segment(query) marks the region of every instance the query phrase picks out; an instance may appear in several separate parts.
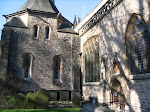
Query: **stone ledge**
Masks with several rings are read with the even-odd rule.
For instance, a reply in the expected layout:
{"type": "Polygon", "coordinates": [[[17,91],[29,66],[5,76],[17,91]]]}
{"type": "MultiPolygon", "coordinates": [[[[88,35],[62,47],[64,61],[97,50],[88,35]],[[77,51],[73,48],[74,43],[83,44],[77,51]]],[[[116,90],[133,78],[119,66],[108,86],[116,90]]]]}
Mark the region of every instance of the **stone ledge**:
{"type": "Polygon", "coordinates": [[[132,80],[143,80],[150,79],[150,74],[137,74],[135,75],[131,75],[130,78],[132,80]]]}
{"type": "Polygon", "coordinates": [[[51,101],[53,102],[49,101],[49,108],[72,108],[72,102],[68,102],[62,101],[59,102],[58,100],[57,102],[51,101]]]}

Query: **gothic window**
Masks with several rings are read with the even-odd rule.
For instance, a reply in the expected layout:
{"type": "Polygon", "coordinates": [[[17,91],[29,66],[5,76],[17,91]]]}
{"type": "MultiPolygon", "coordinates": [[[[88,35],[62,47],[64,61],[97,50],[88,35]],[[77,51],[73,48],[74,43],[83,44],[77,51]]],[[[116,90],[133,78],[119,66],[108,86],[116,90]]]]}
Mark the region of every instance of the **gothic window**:
{"type": "Polygon", "coordinates": [[[46,39],[49,39],[50,37],[50,30],[52,29],[47,26],[45,29],[45,35],[46,39]]]}
{"type": "Polygon", "coordinates": [[[96,38],[97,37],[92,37],[91,39],[87,41],[84,45],[84,67],[85,65],[84,72],[84,78],[85,82],[98,82],[100,81],[99,68],[99,48],[98,41],[98,37],[96,38]]]}
{"type": "Polygon", "coordinates": [[[136,69],[135,58],[135,47],[134,40],[132,38],[130,41],[130,54],[131,68],[131,74],[135,74],[136,73],[136,69]]]}
{"type": "Polygon", "coordinates": [[[25,80],[29,80],[31,76],[32,60],[32,58],[30,54],[25,54],[23,57],[23,64],[24,74],[24,78],[25,80]]]}
{"type": "Polygon", "coordinates": [[[127,48],[129,48],[129,50],[127,50],[129,55],[129,60],[131,72],[132,75],[139,74],[141,74],[150,73],[150,52],[149,54],[150,48],[150,37],[148,29],[144,20],[141,16],[134,14],[129,23],[127,30],[126,38],[127,42],[127,48]]]}
{"type": "Polygon", "coordinates": [[[136,47],[137,47],[136,51],[137,50],[136,54],[137,53],[138,66],[137,64],[138,70],[139,75],[140,74],[144,73],[144,69],[143,60],[143,51],[142,38],[138,36],[137,39],[137,43],[136,41],[137,45],[136,47]]]}
{"type": "Polygon", "coordinates": [[[37,25],[34,25],[33,30],[33,35],[34,39],[37,39],[38,37],[38,29],[39,29],[37,25]]]}
{"type": "Polygon", "coordinates": [[[62,61],[60,57],[59,56],[55,56],[53,60],[54,65],[53,63],[54,78],[54,82],[60,81],[59,82],[61,81],[62,70],[63,72],[62,68],[63,64],[62,66],[62,61]]]}

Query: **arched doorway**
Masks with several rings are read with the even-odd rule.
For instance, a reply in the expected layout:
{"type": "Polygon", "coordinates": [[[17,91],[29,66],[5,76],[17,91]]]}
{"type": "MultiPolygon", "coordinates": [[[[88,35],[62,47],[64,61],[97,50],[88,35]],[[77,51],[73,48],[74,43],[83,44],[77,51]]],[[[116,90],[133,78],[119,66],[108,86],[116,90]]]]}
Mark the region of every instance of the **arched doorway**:
{"type": "Polygon", "coordinates": [[[122,112],[124,111],[125,107],[125,99],[122,88],[120,82],[116,79],[115,78],[112,82],[111,88],[110,101],[111,99],[110,103],[111,102],[112,109],[116,110],[116,109],[122,112]]]}

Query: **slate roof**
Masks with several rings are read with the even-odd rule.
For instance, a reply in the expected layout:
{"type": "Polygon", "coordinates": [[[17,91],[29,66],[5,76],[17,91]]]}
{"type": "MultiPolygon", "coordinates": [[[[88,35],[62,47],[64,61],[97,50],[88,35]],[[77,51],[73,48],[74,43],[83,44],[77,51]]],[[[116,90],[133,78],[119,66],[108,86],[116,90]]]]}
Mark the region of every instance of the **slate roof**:
{"type": "Polygon", "coordinates": [[[67,33],[78,34],[70,27],[72,26],[68,26],[70,25],[66,22],[63,22],[58,28],[58,32],[62,32],[67,33]]]}
{"type": "Polygon", "coordinates": [[[13,18],[3,26],[16,27],[23,28],[27,28],[27,27],[20,18],[16,17],[13,18]]]}
{"type": "Polygon", "coordinates": [[[59,12],[54,3],[52,0],[28,0],[18,11],[18,12],[28,9],[40,11],[54,13],[59,13],[59,12]]]}

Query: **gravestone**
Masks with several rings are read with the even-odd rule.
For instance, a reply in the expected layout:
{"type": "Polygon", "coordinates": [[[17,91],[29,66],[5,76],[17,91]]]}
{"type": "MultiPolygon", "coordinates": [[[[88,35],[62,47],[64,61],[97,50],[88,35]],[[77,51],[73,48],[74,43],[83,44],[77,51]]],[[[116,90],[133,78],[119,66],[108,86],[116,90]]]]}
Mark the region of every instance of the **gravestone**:
{"type": "Polygon", "coordinates": [[[34,93],[29,93],[26,95],[28,99],[27,108],[30,109],[35,109],[36,107],[35,108],[36,99],[36,95],[38,94],[34,93]]]}
{"type": "Polygon", "coordinates": [[[48,94],[46,90],[43,89],[37,92],[36,101],[36,108],[39,109],[48,108],[48,94]]]}
{"type": "Polygon", "coordinates": [[[15,108],[20,108],[18,109],[22,108],[25,109],[26,107],[26,96],[21,93],[18,93],[15,97],[15,108]]]}
{"type": "Polygon", "coordinates": [[[81,94],[81,93],[77,91],[78,92],[75,91],[73,92],[72,93],[72,107],[75,108],[80,108],[81,94]]]}
{"type": "Polygon", "coordinates": [[[60,94],[60,101],[69,101],[70,100],[69,97],[69,91],[61,91],[60,94]]]}
{"type": "Polygon", "coordinates": [[[49,100],[52,101],[57,101],[57,91],[50,91],[49,94],[49,100]]]}

